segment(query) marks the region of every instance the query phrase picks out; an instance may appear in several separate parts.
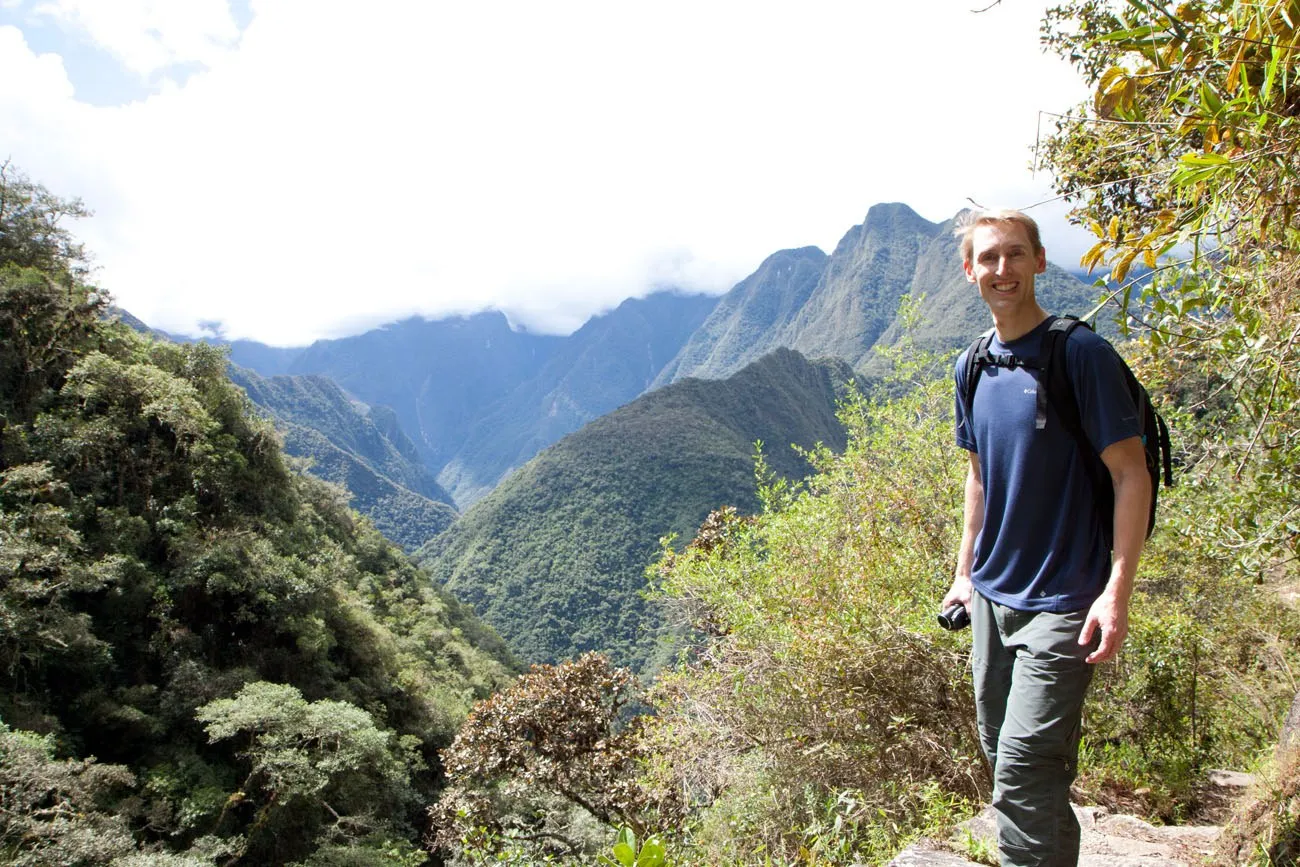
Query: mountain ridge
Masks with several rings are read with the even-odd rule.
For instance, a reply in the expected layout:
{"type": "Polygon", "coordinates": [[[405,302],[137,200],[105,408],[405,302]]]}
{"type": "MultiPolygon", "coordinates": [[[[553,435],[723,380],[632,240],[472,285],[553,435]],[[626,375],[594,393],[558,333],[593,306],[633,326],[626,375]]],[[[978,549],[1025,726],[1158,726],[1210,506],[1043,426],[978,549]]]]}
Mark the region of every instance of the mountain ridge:
{"type": "Polygon", "coordinates": [[[690,378],[651,392],[587,425],[538,454],[416,554],[442,588],[471,604],[479,615],[505,637],[517,654],[533,661],[552,661],[593,649],[609,652],[621,665],[654,666],[657,622],[643,597],[644,571],[659,552],[658,540],[667,533],[690,539],[708,512],[727,504],[749,511],[757,510],[753,442],[763,440],[769,466],[780,475],[798,479],[809,471],[791,442],[808,449],[818,443],[842,449],[845,435],[835,413],[838,394],[851,371],[839,361],[810,362],[795,351],[779,349],[723,382],[690,378]]]}

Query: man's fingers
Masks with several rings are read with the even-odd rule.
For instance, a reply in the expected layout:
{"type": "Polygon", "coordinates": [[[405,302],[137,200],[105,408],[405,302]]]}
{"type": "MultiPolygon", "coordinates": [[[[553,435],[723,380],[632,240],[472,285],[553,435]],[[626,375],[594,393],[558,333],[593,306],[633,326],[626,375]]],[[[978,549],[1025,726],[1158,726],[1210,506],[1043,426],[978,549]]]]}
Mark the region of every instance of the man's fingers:
{"type": "Polygon", "coordinates": [[[1091,642],[1093,634],[1098,625],[1097,619],[1090,614],[1087,618],[1078,640],[1078,644],[1082,646],[1089,644],[1091,642]]]}
{"type": "Polygon", "coordinates": [[[1099,647],[1084,660],[1088,663],[1093,664],[1107,661],[1116,656],[1125,639],[1127,630],[1122,631],[1118,628],[1102,628],[1102,639],[1099,647]]]}

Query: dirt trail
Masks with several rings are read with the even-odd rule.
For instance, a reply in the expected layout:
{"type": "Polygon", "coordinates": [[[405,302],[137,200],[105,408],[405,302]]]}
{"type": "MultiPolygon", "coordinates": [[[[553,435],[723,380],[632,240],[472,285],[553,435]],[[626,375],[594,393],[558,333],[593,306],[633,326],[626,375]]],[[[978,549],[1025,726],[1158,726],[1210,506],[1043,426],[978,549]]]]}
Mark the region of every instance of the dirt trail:
{"type": "MultiPolygon", "coordinates": [[[[1133,816],[1111,814],[1105,807],[1076,807],[1075,811],[1082,828],[1080,867],[1200,867],[1221,831],[1220,826],[1154,826],[1133,816]]],[[[929,840],[913,845],[890,862],[890,867],[978,867],[979,864],[940,842],[929,840]]],[[[963,842],[969,836],[987,843],[990,851],[995,851],[996,832],[991,808],[958,828],[952,839],[963,842]]]]}

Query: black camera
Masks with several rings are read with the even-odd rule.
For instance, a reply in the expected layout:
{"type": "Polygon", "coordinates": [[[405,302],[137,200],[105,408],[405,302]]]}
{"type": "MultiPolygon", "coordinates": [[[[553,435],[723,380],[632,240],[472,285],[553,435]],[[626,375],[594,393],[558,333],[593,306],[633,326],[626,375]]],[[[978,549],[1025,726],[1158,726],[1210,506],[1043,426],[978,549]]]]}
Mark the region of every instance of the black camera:
{"type": "Polygon", "coordinates": [[[963,604],[957,603],[937,615],[939,625],[946,630],[953,631],[958,631],[967,627],[970,623],[969,613],[963,604]]]}

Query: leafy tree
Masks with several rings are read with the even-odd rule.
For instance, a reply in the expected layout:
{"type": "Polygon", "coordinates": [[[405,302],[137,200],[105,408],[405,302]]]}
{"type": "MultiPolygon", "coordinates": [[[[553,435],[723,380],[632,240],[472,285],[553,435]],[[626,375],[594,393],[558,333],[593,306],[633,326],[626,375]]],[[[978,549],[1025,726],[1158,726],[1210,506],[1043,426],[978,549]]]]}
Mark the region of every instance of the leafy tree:
{"type": "Polygon", "coordinates": [[[88,261],[83,245],[75,239],[65,224],[70,219],[78,219],[91,215],[80,199],[63,199],[53,194],[5,160],[0,166],[0,263],[11,263],[19,267],[36,269],[60,278],[60,282],[67,284],[84,279],[88,273],[88,261]]]}
{"type": "Polygon", "coordinates": [[[441,754],[451,785],[430,812],[435,829],[434,846],[447,850],[495,850],[522,843],[538,855],[582,856],[583,846],[566,827],[565,810],[553,808],[555,798],[611,827],[627,826],[642,835],[655,815],[673,814],[673,798],[657,795],[638,780],[641,761],[646,758],[637,717],[622,725],[619,720],[634,699],[634,679],[627,670],[612,667],[605,656],[591,653],[558,665],[537,665],[507,689],[476,706],[451,746],[441,754]]]}
{"type": "Polygon", "coordinates": [[[1300,104],[1298,10],[1291,2],[1246,3],[1241,0],[1200,0],[1176,5],[1150,0],[1114,4],[1100,0],[1073,0],[1049,12],[1044,29],[1046,43],[1075,63],[1094,92],[1091,102],[1062,120],[1041,155],[1056,174],[1058,190],[1075,203],[1074,218],[1092,228],[1099,241],[1083,260],[1088,267],[1109,264],[1119,304],[1153,356],[1151,377],[1180,399],[1189,416],[1183,420],[1192,484],[1204,484],[1207,496],[1226,483],[1238,491],[1204,529],[1230,544],[1244,570],[1262,571],[1273,561],[1300,556],[1299,490],[1292,481],[1300,453],[1300,240],[1297,223],[1300,179],[1293,156],[1300,144],[1295,108],[1300,104]],[[1135,262],[1156,270],[1150,279],[1134,280],[1128,274],[1135,262]]]}
{"type": "Polygon", "coordinates": [[[241,753],[250,770],[226,808],[255,811],[249,844],[261,853],[286,847],[282,837],[297,834],[304,821],[301,811],[325,812],[326,836],[333,844],[356,841],[393,827],[388,817],[403,814],[403,801],[412,798],[408,766],[413,756],[400,754],[392,734],[378,729],[369,714],[345,702],[322,700],[308,703],[293,686],[261,682],[245,685],[234,698],[216,700],[199,709],[196,715],[213,743],[236,738],[245,744],[241,753]]]}
{"type": "Polygon", "coordinates": [[[7,864],[29,867],[52,865],[107,865],[116,858],[137,851],[126,817],[110,810],[111,801],[134,782],[132,775],[125,767],[99,764],[92,760],[56,760],[54,738],[14,731],[0,722],[0,860],[7,864]]]}
{"type": "MultiPolygon", "coordinates": [[[[5,169],[5,209],[21,198],[31,220],[0,211],[0,426],[0,718],[44,746],[41,775],[98,779],[79,764],[92,755],[135,776],[124,817],[94,814],[72,795],[46,794],[5,819],[51,841],[63,832],[43,819],[45,809],[79,817],[69,834],[99,822],[105,846],[123,829],[119,854],[140,865],[352,863],[335,849],[354,844],[374,863],[415,864],[423,809],[442,785],[436,752],[448,744],[472,702],[509,680],[514,664],[501,641],[348,507],[341,491],[290,471],[274,430],[227,379],[225,354],[208,346],[157,343],[103,317],[107,300],[80,279],[80,253],[57,220],[75,211],[5,169]],[[202,707],[208,712],[215,743],[195,716],[202,707]]],[[[51,843],[33,863],[80,863],[73,843],[51,843]]],[[[14,748],[7,755],[34,767],[31,751],[14,748]]]]}

